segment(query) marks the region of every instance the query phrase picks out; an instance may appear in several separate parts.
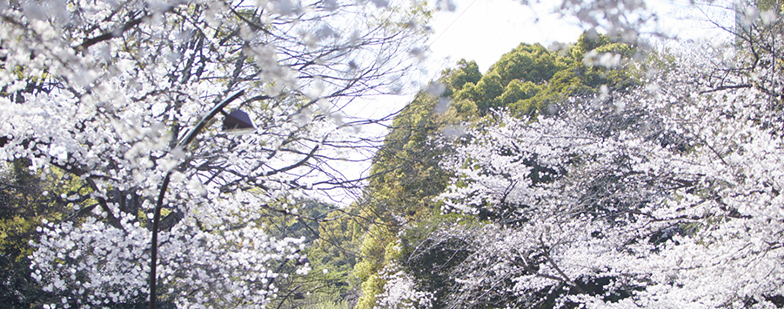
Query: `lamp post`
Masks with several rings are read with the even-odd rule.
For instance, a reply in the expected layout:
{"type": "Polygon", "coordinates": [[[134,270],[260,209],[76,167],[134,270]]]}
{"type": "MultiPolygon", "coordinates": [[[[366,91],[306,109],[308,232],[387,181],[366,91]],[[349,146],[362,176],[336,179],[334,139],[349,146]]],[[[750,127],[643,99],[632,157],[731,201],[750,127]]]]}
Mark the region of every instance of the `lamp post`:
{"type": "MultiPolygon", "coordinates": [[[[227,115],[221,110],[245,93],[243,89],[217,105],[197,123],[195,127],[175,146],[183,149],[192,142],[195,137],[203,130],[206,125],[216,114],[220,112],[226,115],[223,125],[223,130],[242,129],[246,130],[254,127],[247,113],[237,110],[227,115]]],[[[158,243],[158,230],[160,222],[161,212],[164,197],[169,184],[172,171],[168,171],[162,182],[154,210],[152,230],[151,249],[149,297],[150,297],[149,308],[155,309],[157,305],[157,265],[158,243]]]]}

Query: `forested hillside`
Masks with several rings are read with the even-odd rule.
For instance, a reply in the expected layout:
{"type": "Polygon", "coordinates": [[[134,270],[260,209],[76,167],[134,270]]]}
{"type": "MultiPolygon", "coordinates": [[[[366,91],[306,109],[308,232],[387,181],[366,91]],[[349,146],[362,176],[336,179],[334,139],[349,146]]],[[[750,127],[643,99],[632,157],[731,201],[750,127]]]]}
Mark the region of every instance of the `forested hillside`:
{"type": "MultiPolygon", "coordinates": [[[[433,293],[432,306],[441,307],[454,292],[450,288],[454,281],[435,269],[447,267],[455,252],[445,252],[424,256],[413,256],[415,250],[429,234],[452,224],[460,218],[442,212],[443,202],[436,197],[444,193],[455,173],[443,168],[444,159],[454,155],[455,147],[451,142],[458,142],[473,128],[492,122],[496,112],[505,110],[519,117],[535,117],[540,114],[555,114],[568,107],[565,103],[570,97],[589,96],[606,91],[621,92],[637,84],[637,78],[630,66],[635,50],[633,46],[614,42],[607,36],[590,33],[584,35],[575,43],[548,49],[538,44],[523,44],[506,54],[485,73],[481,74],[475,62],[461,60],[454,69],[444,71],[441,78],[419,94],[395,119],[392,129],[374,160],[371,182],[363,199],[350,208],[362,218],[372,218],[372,224],[359,224],[366,233],[360,243],[353,239],[359,255],[353,274],[361,280],[362,295],[357,308],[372,308],[390,298],[387,285],[398,280],[408,280],[396,277],[401,271],[410,272],[414,280],[433,293]],[[616,57],[611,66],[602,65],[597,61],[606,55],[616,57]],[[586,55],[597,62],[585,61],[586,55]]],[[[546,169],[532,171],[535,177],[547,178],[546,169]]],[[[490,213],[480,213],[477,219],[485,221],[490,213]]]]}

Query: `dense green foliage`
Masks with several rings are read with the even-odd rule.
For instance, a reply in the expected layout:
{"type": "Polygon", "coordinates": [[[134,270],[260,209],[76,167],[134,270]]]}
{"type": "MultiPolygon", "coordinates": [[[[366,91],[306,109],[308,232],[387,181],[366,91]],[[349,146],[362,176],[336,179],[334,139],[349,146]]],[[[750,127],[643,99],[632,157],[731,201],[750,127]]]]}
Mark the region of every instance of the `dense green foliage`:
{"type": "Polygon", "coordinates": [[[490,110],[496,108],[507,108],[520,115],[546,111],[547,105],[556,104],[571,96],[587,95],[599,92],[603,85],[615,90],[626,88],[633,84],[635,79],[628,70],[614,69],[635,55],[635,49],[631,46],[619,43],[613,43],[607,36],[584,34],[576,43],[563,50],[549,50],[538,44],[522,44],[502,57],[480,78],[476,66],[460,61],[459,69],[446,71],[442,80],[449,86],[445,95],[458,102],[468,100],[477,106],[479,115],[485,115],[490,110]],[[620,62],[602,66],[602,60],[612,61],[611,55],[618,55],[620,62]]]}

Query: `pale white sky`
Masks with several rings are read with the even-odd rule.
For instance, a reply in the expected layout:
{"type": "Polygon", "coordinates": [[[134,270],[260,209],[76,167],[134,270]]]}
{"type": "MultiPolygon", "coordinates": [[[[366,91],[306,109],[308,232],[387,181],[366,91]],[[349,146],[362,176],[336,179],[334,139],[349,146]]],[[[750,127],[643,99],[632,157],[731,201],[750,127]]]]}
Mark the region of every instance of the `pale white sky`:
{"type": "MultiPolygon", "coordinates": [[[[453,0],[456,6],[454,12],[442,11],[435,14],[432,25],[435,31],[429,43],[432,52],[429,66],[434,66],[437,62],[441,68],[452,67],[457,60],[464,59],[476,61],[483,73],[504,54],[510,51],[521,43],[539,43],[547,47],[553,42],[574,43],[584,30],[575,17],[565,17],[555,13],[555,8],[561,4],[562,0],[527,1],[539,3],[528,5],[521,4],[521,0],[453,0]]],[[[645,2],[649,9],[656,12],[660,18],[654,29],[647,30],[690,39],[710,37],[718,35],[713,26],[699,21],[708,15],[713,19],[726,18],[726,9],[729,5],[716,1],[709,5],[692,6],[691,0],[649,0],[645,2]]]]}
{"type": "Polygon", "coordinates": [[[455,0],[456,8],[453,12],[442,11],[435,14],[432,24],[435,31],[430,43],[431,61],[438,62],[448,57],[448,66],[452,66],[456,61],[463,59],[476,61],[483,73],[504,54],[510,51],[521,43],[539,43],[546,46],[554,42],[574,43],[582,31],[574,19],[567,19],[551,13],[549,7],[561,2],[550,0],[551,4],[542,3],[536,7],[537,12],[517,1],[511,0],[455,0]]]}

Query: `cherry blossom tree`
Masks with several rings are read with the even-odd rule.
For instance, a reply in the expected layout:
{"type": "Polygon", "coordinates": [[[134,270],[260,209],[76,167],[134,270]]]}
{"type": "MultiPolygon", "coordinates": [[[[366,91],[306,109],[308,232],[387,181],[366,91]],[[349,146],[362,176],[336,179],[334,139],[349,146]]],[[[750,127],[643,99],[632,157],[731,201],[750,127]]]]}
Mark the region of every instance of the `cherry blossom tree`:
{"type": "MultiPolygon", "coordinates": [[[[512,117],[502,110],[454,143],[456,153],[442,165],[455,174],[448,189],[440,196],[445,214],[456,214],[411,248],[404,261],[413,269],[427,269],[448,279],[442,288],[450,292],[445,307],[571,307],[612,308],[645,307],[745,307],[774,308],[782,305],[784,268],[780,262],[784,254],[780,235],[784,231],[781,196],[783,159],[780,89],[782,75],[770,59],[777,56],[758,48],[733,60],[721,60],[720,52],[696,48],[669,61],[652,61],[645,85],[627,93],[604,92],[599,95],[560,103],[557,113],[533,119],[512,117]]],[[[757,45],[776,50],[782,43],[771,36],[760,36],[757,45]]]]}
{"type": "Polygon", "coordinates": [[[2,66],[0,77],[0,160],[9,161],[27,159],[32,170],[46,171],[55,168],[80,179],[89,189],[62,195],[64,200],[72,200],[72,211],[63,222],[44,222],[32,261],[33,275],[56,305],[82,307],[155,302],[157,298],[180,306],[258,307],[269,302],[279,292],[274,283],[284,265],[301,259],[302,239],[269,237],[265,232],[260,209],[295,215],[297,200],[327,196],[331,191],[358,186],[358,181],[344,177],[335,162],[356,159],[355,153],[371,153],[373,145],[355,131],[375,120],[355,118],[344,110],[358,96],[392,92],[404,87],[401,76],[414,64],[428,14],[417,1],[224,1],[220,0],[174,1],[0,1],[0,47],[2,66]],[[221,129],[220,119],[241,108],[256,127],[250,134],[236,136],[221,129]]]}

